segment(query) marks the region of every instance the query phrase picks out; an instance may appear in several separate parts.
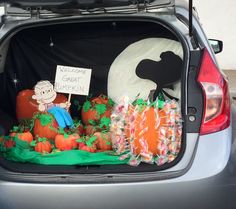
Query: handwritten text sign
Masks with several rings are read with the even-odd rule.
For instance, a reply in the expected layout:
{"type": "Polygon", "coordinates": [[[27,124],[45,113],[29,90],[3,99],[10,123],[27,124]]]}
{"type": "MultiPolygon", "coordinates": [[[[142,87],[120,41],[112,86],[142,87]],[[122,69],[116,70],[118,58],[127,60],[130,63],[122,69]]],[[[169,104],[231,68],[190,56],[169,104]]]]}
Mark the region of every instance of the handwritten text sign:
{"type": "Polygon", "coordinates": [[[56,75],[54,88],[56,92],[72,94],[81,95],[88,95],[89,93],[89,89],[91,77],[92,70],[90,69],[82,68],[57,65],[56,75]]]}

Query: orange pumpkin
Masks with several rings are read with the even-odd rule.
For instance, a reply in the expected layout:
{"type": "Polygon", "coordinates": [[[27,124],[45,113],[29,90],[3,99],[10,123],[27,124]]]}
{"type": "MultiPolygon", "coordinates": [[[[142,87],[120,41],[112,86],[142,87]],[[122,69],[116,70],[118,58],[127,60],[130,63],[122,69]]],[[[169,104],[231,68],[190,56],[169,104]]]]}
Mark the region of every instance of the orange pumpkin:
{"type": "Polygon", "coordinates": [[[77,139],[78,143],[78,149],[81,150],[87,151],[90,152],[96,152],[97,149],[96,144],[97,137],[93,135],[94,136],[85,136],[81,138],[78,141],[77,139]]]}
{"type": "Polygon", "coordinates": [[[34,135],[41,138],[45,138],[49,139],[54,140],[56,135],[57,135],[58,131],[58,124],[52,114],[46,113],[41,113],[37,114],[34,121],[34,125],[33,129],[34,135]]]}
{"type": "Polygon", "coordinates": [[[96,152],[96,148],[92,146],[93,147],[85,145],[81,147],[80,146],[80,150],[81,150],[93,153],[96,152]]]}
{"type": "Polygon", "coordinates": [[[112,136],[112,143],[113,147],[118,153],[122,153],[127,151],[131,151],[134,155],[140,155],[144,157],[145,155],[149,157],[153,155],[161,154],[162,146],[161,148],[163,138],[160,134],[160,128],[166,124],[166,115],[165,111],[159,110],[151,106],[137,106],[129,105],[128,110],[123,110],[123,105],[116,107],[117,114],[117,118],[112,118],[111,130],[112,136]]]}
{"type": "Polygon", "coordinates": [[[16,136],[18,139],[25,141],[29,143],[33,141],[33,135],[28,131],[26,132],[20,133],[16,133],[14,132],[9,135],[12,137],[16,136]]]}
{"type": "Polygon", "coordinates": [[[4,146],[7,148],[11,148],[15,146],[15,141],[12,139],[7,139],[9,140],[4,140],[4,146]]]}
{"type": "Polygon", "coordinates": [[[80,136],[84,135],[86,132],[86,128],[79,122],[74,122],[74,126],[69,128],[70,127],[67,127],[63,129],[65,131],[60,130],[61,128],[58,129],[61,131],[59,131],[62,135],[62,133],[65,134],[63,133],[70,134],[78,134],[80,136]]]}
{"type": "Polygon", "coordinates": [[[97,138],[96,143],[95,141],[97,149],[100,151],[105,151],[112,150],[111,138],[111,134],[109,132],[105,133],[100,132],[96,132],[95,134],[94,132],[94,136],[98,137],[97,138]]]}
{"type": "Polygon", "coordinates": [[[42,142],[38,142],[35,147],[35,151],[37,152],[46,153],[50,153],[52,149],[52,146],[50,142],[48,141],[40,141],[42,142]]]}
{"type": "Polygon", "coordinates": [[[82,112],[81,114],[82,120],[84,124],[88,125],[90,120],[94,121],[98,121],[103,117],[108,117],[108,119],[111,115],[111,110],[109,110],[109,109],[105,111],[106,112],[100,115],[98,114],[96,110],[88,110],[86,113],[82,108],[82,112]]]}
{"type": "Polygon", "coordinates": [[[102,118],[105,117],[109,118],[111,115],[113,103],[111,101],[110,103],[108,102],[112,100],[109,100],[107,96],[101,95],[98,97],[94,98],[89,101],[86,101],[83,106],[81,114],[82,120],[82,121],[85,125],[89,125],[90,123],[90,121],[98,121],[102,118]]]}
{"type": "Polygon", "coordinates": [[[4,137],[2,136],[0,136],[0,144],[4,143],[4,137]]]}
{"type": "MultiPolygon", "coordinates": [[[[26,89],[28,90],[24,90],[18,93],[16,100],[16,111],[17,119],[20,120],[27,119],[31,119],[33,116],[38,110],[38,102],[37,104],[36,100],[32,99],[32,97],[34,94],[34,90],[32,90],[26,89]]],[[[67,99],[64,95],[60,94],[57,94],[57,96],[55,100],[54,99],[54,103],[63,103],[67,101],[67,99]]]]}
{"type": "Polygon", "coordinates": [[[78,143],[75,141],[81,137],[77,134],[67,135],[69,134],[58,134],[57,136],[56,134],[55,140],[55,144],[56,148],[57,148],[62,151],[67,150],[71,150],[75,148],[77,148],[78,144],[78,143]]]}
{"type": "Polygon", "coordinates": [[[98,126],[88,125],[86,127],[86,135],[88,136],[92,135],[99,130],[99,127],[98,126]]]}
{"type": "Polygon", "coordinates": [[[77,128],[77,129],[76,133],[80,135],[81,136],[85,133],[85,129],[83,125],[81,123],[77,128]]]}
{"type": "Polygon", "coordinates": [[[161,154],[159,148],[161,142],[159,134],[159,128],[164,124],[166,124],[166,115],[164,111],[159,111],[157,116],[154,108],[152,107],[146,107],[145,109],[140,112],[138,112],[133,122],[133,127],[130,126],[128,131],[127,134],[128,138],[129,138],[133,137],[134,141],[133,139],[134,152],[136,155],[140,154],[145,149],[145,145],[147,147],[146,151],[150,152],[154,155],[159,155],[161,154]],[[156,123],[158,123],[158,125],[156,128],[156,123]],[[133,131],[133,135],[131,134],[132,132],[133,131]],[[130,130],[133,128],[134,130],[130,130]]]}

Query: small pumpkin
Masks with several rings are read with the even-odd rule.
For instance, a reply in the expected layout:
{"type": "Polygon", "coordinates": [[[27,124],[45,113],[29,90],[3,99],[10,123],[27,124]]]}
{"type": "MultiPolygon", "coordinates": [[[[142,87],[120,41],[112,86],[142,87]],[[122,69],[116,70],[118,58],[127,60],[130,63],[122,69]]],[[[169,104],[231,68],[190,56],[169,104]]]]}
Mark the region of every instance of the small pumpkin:
{"type": "Polygon", "coordinates": [[[71,134],[71,135],[64,133],[65,134],[60,134],[56,135],[55,140],[55,147],[60,150],[62,151],[67,150],[71,150],[75,148],[77,148],[78,144],[76,140],[80,138],[81,137],[77,134],[71,134]]]}
{"type": "Polygon", "coordinates": [[[111,115],[112,108],[114,104],[114,102],[110,99],[107,97],[103,95],[98,96],[100,97],[96,97],[90,100],[88,100],[84,103],[81,114],[82,120],[82,121],[85,125],[89,125],[90,123],[90,121],[98,121],[103,117],[107,117],[108,119],[111,115]]]}
{"type": "Polygon", "coordinates": [[[0,144],[4,143],[4,136],[0,136],[0,144]]]}
{"type": "Polygon", "coordinates": [[[9,148],[11,148],[15,146],[15,141],[11,138],[9,139],[5,139],[4,142],[4,147],[9,148]]]}
{"type": "Polygon", "coordinates": [[[27,131],[26,132],[20,133],[13,132],[9,135],[12,137],[16,137],[21,140],[25,141],[29,143],[33,141],[33,134],[32,136],[31,132],[27,131]]]}
{"type": "Polygon", "coordinates": [[[81,137],[84,133],[85,135],[85,129],[83,125],[81,123],[77,128],[77,135],[78,133],[81,137]]]}
{"type": "Polygon", "coordinates": [[[111,134],[108,132],[97,132],[93,134],[95,135],[94,136],[98,137],[97,138],[96,142],[96,146],[99,151],[105,151],[112,150],[111,138],[111,134]]]}
{"type": "Polygon", "coordinates": [[[78,141],[77,139],[78,145],[78,149],[80,149],[84,146],[86,146],[86,143],[82,142],[78,142],[78,141]]]}
{"type": "Polygon", "coordinates": [[[75,133],[81,136],[85,134],[86,133],[86,129],[85,128],[81,122],[82,121],[76,121],[75,119],[74,124],[74,126],[70,128],[64,128],[64,130],[65,130],[67,134],[71,134],[75,133]]]}
{"type": "Polygon", "coordinates": [[[86,145],[83,146],[79,149],[81,150],[93,153],[96,152],[96,148],[95,147],[91,147],[86,145]]]}
{"type": "Polygon", "coordinates": [[[49,141],[44,141],[46,142],[38,142],[36,146],[35,147],[35,151],[37,152],[46,153],[50,153],[52,149],[52,146],[49,141]]]}
{"type": "MultiPolygon", "coordinates": [[[[38,139],[37,143],[35,140],[35,143],[33,145],[36,152],[45,153],[50,153],[52,150],[52,146],[50,142],[45,138],[38,138],[38,139]]],[[[32,146],[32,143],[31,144],[32,146]]]]}
{"type": "Polygon", "coordinates": [[[94,136],[85,136],[77,140],[78,144],[78,149],[81,150],[87,151],[90,152],[96,152],[97,148],[96,147],[96,143],[97,137],[93,135],[94,136]]]}
{"type": "Polygon", "coordinates": [[[34,117],[34,124],[33,131],[35,136],[42,138],[48,138],[46,139],[54,140],[56,135],[58,134],[58,124],[55,119],[53,115],[49,113],[37,113],[34,117]]]}
{"type": "Polygon", "coordinates": [[[88,125],[87,124],[85,131],[86,129],[86,135],[88,136],[92,135],[99,130],[99,127],[98,126],[88,125]]]}

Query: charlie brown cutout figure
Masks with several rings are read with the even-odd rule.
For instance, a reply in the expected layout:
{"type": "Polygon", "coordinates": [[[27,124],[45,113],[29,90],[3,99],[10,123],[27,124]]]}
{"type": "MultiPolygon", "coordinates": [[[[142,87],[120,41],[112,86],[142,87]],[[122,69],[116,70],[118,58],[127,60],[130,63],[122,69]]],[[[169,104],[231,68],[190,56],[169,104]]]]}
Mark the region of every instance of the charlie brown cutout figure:
{"type": "Polygon", "coordinates": [[[68,110],[71,104],[68,102],[57,104],[53,103],[53,102],[56,98],[57,94],[55,90],[54,91],[54,86],[48,81],[46,80],[42,80],[44,81],[40,81],[35,85],[34,89],[34,93],[36,93],[31,97],[36,100],[39,105],[38,104],[38,109],[41,113],[46,111],[52,114],[55,118],[61,128],[69,127],[73,127],[73,121],[70,115],[67,110],[68,110]]]}

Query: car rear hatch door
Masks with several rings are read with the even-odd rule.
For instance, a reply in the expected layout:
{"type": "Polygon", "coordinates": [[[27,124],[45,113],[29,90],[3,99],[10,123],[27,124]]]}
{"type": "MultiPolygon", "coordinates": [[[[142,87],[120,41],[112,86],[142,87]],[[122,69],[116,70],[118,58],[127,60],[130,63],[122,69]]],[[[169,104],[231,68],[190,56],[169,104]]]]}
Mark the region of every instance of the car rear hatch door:
{"type": "MultiPolygon", "coordinates": [[[[136,11],[134,12],[149,10],[149,9],[170,8],[175,6],[175,0],[149,0],[151,1],[143,0],[75,0],[56,0],[44,1],[36,0],[32,1],[28,0],[5,0],[5,7],[8,12],[8,9],[13,9],[10,11],[14,13],[14,9],[21,12],[16,12],[16,16],[19,16],[29,14],[29,15],[36,14],[40,19],[40,15],[44,15],[44,12],[50,12],[53,14],[62,12],[64,15],[64,11],[66,11],[68,15],[75,15],[75,13],[71,13],[69,12],[78,10],[78,15],[84,12],[88,12],[93,14],[97,11],[106,13],[110,13],[118,11],[136,11]],[[35,13],[35,11],[38,12],[40,13],[35,13]]],[[[195,141],[187,152],[192,154],[190,155],[186,155],[186,159],[183,157],[176,167],[174,166],[167,171],[163,171],[163,175],[168,176],[167,173],[172,175],[172,173],[180,170],[180,169],[184,171],[190,161],[190,159],[195,148],[195,141]]],[[[197,134],[187,136],[190,142],[195,140],[197,138],[197,134]]]]}
{"type": "Polygon", "coordinates": [[[59,8],[57,7],[66,8],[73,6],[79,8],[87,8],[106,7],[128,6],[130,5],[144,4],[152,6],[159,6],[161,7],[172,6],[175,4],[175,0],[51,0],[47,1],[33,0],[5,0],[4,3],[7,3],[13,6],[24,8],[29,7],[53,8],[59,8]]]}
{"type": "Polygon", "coordinates": [[[175,4],[175,0],[52,0],[48,1],[32,0],[6,0],[2,2],[4,2],[6,6],[6,10],[12,7],[16,8],[20,8],[24,10],[44,10],[55,11],[59,12],[65,10],[71,9],[81,11],[85,10],[102,9],[108,12],[112,10],[117,10],[122,11],[133,9],[140,10],[150,8],[148,9],[153,9],[169,7],[173,7],[175,4]]]}

